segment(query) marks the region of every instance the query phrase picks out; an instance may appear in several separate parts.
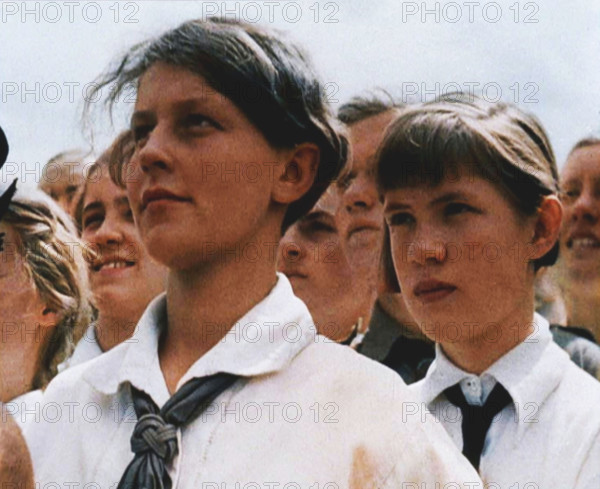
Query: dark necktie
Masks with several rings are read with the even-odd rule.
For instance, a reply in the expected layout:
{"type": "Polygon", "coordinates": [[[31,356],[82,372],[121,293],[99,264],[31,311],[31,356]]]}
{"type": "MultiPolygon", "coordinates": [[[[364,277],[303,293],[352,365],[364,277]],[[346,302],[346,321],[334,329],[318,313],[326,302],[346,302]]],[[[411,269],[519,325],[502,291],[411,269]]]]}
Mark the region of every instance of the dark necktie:
{"type": "Polygon", "coordinates": [[[138,418],[131,440],[131,448],[135,455],[133,460],[126,469],[118,485],[118,489],[171,489],[172,482],[166,468],[166,464],[172,461],[178,451],[177,438],[177,429],[192,421],[204,411],[216,397],[234,383],[239,378],[233,374],[219,373],[208,377],[192,379],[184,384],[165,404],[160,410],[148,394],[131,386],[134,407],[138,418]]]}
{"type": "Polygon", "coordinates": [[[483,406],[468,405],[459,383],[443,391],[447,398],[451,403],[460,408],[462,415],[463,454],[478,471],[480,459],[486,435],[494,417],[506,406],[512,401],[510,394],[506,391],[502,385],[498,382],[492,390],[483,406]]]}

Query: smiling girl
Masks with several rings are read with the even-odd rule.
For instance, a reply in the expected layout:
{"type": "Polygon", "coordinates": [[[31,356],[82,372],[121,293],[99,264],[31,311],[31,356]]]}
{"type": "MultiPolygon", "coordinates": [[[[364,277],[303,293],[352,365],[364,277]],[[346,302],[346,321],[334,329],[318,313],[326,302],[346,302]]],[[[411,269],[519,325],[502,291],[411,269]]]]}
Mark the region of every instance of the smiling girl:
{"type": "Polygon", "coordinates": [[[110,158],[121,160],[129,159],[133,146],[133,137],[130,131],[125,131],[117,137],[112,146],[104,152],[90,168],[75,213],[75,218],[81,233],[81,238],[96,252],[89,265],[89,276],[94,305],[98,312],[96,320],[90,325],[65,366],[74,366],[97,356],[131,337],[136,324],[149,302],[166,288],[166,268],[151,258],[143,245],[134,224],[133,215],[125,190],[112,181],[109,171],[110,158]]]}
{"type": "Polygon", "coordinates": [[[487,483],[506,488],[534,483],[537,488],[592,487],[600,454],[600,420],[596,414],[600,396],[600,384],[574,365],[553,341],[546,319],[534,313],[534,278],[537,268],[555,262],[562,209],[558,196],[556,164],[547,138],[538,120],[508,104],[491,104],[463,94],[454,94],[447,98],[412,108],[399,117],[388,130],[378,156],[378,183],[384,198],[384,212],[389,231],[394,266],[408,309],[427,336],[436,341],[436,358],[424,379],[411,387],[441,420],[451,437],[487,483]]]}

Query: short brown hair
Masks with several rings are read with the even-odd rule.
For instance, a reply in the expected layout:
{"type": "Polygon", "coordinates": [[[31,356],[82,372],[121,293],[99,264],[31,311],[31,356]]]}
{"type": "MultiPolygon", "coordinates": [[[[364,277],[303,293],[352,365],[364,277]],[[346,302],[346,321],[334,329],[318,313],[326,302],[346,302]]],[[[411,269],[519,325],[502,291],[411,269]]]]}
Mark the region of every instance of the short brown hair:
{"type": "MultiPolygon", "coordinates": [[[[540,122],[533,116],[508,103],[489,103],[474,96],[462,93],[453,93],[430,102],[407,109],[389,126],[377,156],[377,182],[380,192],[420,183],[438,185],[448,175],[448,171],[458,171],[465,164],[477,174],[492,181],[505,194],[522,215],[532,215],[536,212],[544,196],[559,193],[558,172],[554,155],[548,138],[540,122]]],[[[558,255],[558,242],[547,254],[534,261],[534,269],[554,264],[558,255]]]]}

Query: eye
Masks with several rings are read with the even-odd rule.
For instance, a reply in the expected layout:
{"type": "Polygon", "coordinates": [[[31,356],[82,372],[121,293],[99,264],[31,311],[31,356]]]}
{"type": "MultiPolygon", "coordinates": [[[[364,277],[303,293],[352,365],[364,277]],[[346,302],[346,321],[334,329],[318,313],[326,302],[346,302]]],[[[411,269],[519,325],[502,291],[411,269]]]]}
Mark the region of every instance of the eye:
{"type": "Polygon", "coordinates": [[[198,113],[192,113],[185,116],[183,122],[184,127],[201,128],[209,128],[211,127],[220,128],[222,127],[212,119],[202,114],[198,113]]]}
{"type": "Polygon", "coordinates": [[[140,125],[132,127],[132,130],[135,142],[138,143],[148,136],[151,131],[152,131],[153,127],[154,126],[148,125],[140,125]]]}
{"type": "Polygon", "coordinates": [[[130,222],[134,222],[133,213],[130,207],[124,212],[124,216],[126,220],[130,222]]]}
{"type": "Polygon", "coordinates": [[[82,230],[90,230],[98,228],[102,222],[104,218],[103,214],[95,213],[97,214],[92,214],[84,216],[82,226],[82,230]]]}
{"type": "Polygon", "coordinates": [[[576,199],[580,194],[580,190],[577,188],[570,188],[562,192],[562,196],[563,200],[568,201],[572,201],[576,199]]]}
{"type": "Polygon", "coordinates": [[[476,212],[476,209],[469,205],[462,203],[449,203],[444,209],[444,214],[447,216],[451,216],[465,213],[470,212],[476,212]]]}
{"type": "Polygon", "coordinates": [[[310,230],[314,232],[335,232],[336,230],[335,228],[323,222],[319,221],[313,221],[310,225],[310,230]]]}
{"type": "Polygon", "coordinates": [[[338,182],[338,187],[344,190],[344,191],[348,189],[356,178],[356,172],[352,171],[351,171],[341,178],[338,182]]]}
{"type": "Polygon", "coordinates": [[[413,216],[409,213],[405,212],[397,212],[386,217],[389,226],[400,226],[414,224],[415,220],[413,216]]]}

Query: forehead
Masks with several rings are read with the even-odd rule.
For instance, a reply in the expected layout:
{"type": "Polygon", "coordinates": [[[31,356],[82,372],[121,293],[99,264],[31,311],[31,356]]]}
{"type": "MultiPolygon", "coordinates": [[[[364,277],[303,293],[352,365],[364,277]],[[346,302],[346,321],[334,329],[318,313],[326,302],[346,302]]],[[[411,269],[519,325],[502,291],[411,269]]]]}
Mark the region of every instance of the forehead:
{"type": "MultiPolygon", "coordinates": [[[[194,73],[185,68],[160,62],[156,62],[148,68],[140,78],[136,104],[136,110],[140,110],[138,105],[144,105],[144,102],[168,98],[170,100],[185,100],[189,98],[192,93],[195,98],[199,96],[206,100],[210,100],[217,97],[217,93],[200,74],[194,73]]],[[[222,94],[218,98],[225,98],[222,94]]]]}
{"type": "Polygon", "coordinates": [[[427,205],[437,202],[441,197],[450,196],[477,200],[481,202],[498,203],[504,203],[509,204],[509,201],[494,183],[483,177],[471,173],[467,174],[454,175],[450,178],[443,179],[441,183],[434,185],[427,183],[417,183],[413,185],[393,189],[385,192],[384,197],[386,202],[404,202],[411,205],[427,205]]]}
{"type": "Polygon", "coordinates": [[[577,149],[570,155],[566,163],[561,176],[563,181],[566,181],[574,179],[583,179],[587,177],[594,178],[600,178],[600,145],[595,145],[577,149]]]}
{"type": "Polygon", "coordinates": [[[63,166],[57,167],[46,169],[41,176],[42,180],[40,187],[45,190],[50,189],[57,191],[65,191],[68,186],[78,186],[82,184],[84,180],[83,174],[63,166]]]}
{"type": "Polygon", "coordinates": [[[87,183],[84,205],[93,201],[109,202],[113,200],[126,195],[126,191],[117,185],[111,180],[107,166],[101,166],[90,176],[91,180],[87,183]]]}
{"type": "Polygon", "coordinates": [[[363,120],[351,125],[349,128],[353,159],[353,170],[364,170],[374,163],[373,158],[382,140],[387,127],[397,114],[397,110],[391,110],[363,120]]]}

